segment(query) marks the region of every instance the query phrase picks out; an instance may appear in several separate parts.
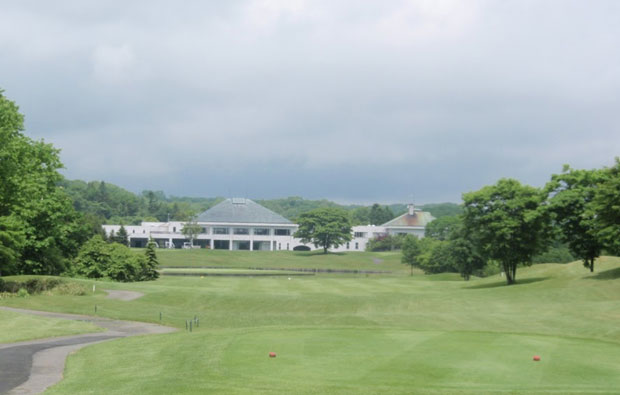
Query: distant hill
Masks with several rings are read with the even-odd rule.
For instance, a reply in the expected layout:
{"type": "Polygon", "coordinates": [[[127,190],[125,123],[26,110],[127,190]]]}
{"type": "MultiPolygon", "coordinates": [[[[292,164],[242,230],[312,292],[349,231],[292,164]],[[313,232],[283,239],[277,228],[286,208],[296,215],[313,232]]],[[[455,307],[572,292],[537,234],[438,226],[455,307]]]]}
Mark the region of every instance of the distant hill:
{"type": "MultiPolygon", "coordinates": [[[[223,197],[187,197],[167,196],[161,191],[147,190],[138,195],[118,186],[102,181],[63,180],[59,184],[73,200],[76,210],[95,216],[103,223],[138,224],[144,220],[157,221],[175,220],[185,221],[213,206],[223,200],[223,197]]],[[[371,206],[351,205],[342,205],[325,199],[319,200],[311,200],[296,196],[276,199],[255,199],[256,202],[293,221],[305,212],[324,207],[337,207],[350,211],[353,224],[381,224],[405,212],[407,208],[406,204],[394,204],[383,206],[376,204],[371,206]]],[[[461,206],[453,203],[441,203],[437,204],[428,204],[420,207],[437,218],[443,216],[461,214],[461,206]]]]}

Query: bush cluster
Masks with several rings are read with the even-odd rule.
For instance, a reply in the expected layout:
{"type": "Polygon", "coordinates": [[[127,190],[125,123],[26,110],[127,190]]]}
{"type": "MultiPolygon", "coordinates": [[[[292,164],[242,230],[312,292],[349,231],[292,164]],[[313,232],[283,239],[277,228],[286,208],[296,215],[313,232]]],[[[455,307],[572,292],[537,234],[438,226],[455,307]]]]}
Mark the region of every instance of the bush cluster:
{"type": "MultiPolygon", "coordinates": [[[[100,235],[95,235],[82,246],[74,262],[74,274],[90,278],[106,278],[114,281],[125,282],[155,280],[158,276],[158,272],[156,271],[157,261],[153,259],[149,255],[138,255],[134,253],[126,246],[116,243],[106,243],[100,235]]],[[[147,247],[147,254],[149,250],[147,247]]]]}
{"type": "Polygon", "coordinates": [[[82,296],[87,294],[87,289],[84,285],[73,282],[63,282],[52,290],[52,294],[65,295],[78,296],[82,296]]]}
{"type": "Polygon", "coordinates": [[[578,259],[573,255],[568,247],[564,245],[554,245],[547,251],[541,254],[534,256],[532,261],[534,264],[547,263],[567,263],[572,262],[578,259]]]}
{"type": "Polygon", "coordinates": [[[383,235],[370,240],[367,244],[366,250],[375,252],[380,251],[385,251],[400,250],[404,239],[404,235],[383,235]]]}
{"type": "Polygon", "coordinates": [[[18,293],[20,289],[24,289],[29,294],[35,294],[54,289],[64,283],[61,280],[53,278],[34,278],[23,281],[6,281],[0,278],[0,292],[11,293],[18,293]]]}

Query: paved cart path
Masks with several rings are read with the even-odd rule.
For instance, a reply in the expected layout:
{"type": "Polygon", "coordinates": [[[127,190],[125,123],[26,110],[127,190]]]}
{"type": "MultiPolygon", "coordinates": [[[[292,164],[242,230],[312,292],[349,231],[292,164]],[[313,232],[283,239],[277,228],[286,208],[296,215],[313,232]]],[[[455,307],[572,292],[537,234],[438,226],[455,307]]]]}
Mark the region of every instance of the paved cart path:
{"type": "Polygon", "coordinates": [[[69,354],[87,345],[117,338],[140,335],[168,333],[177,329],[159,325],[139,322],[114,320],[98,317],[71,314],[55,313],[4,307],[0,306],[0,309],[21,313],[64,319],[90,322],[107,331],[103,332],[35,340],[16,343],[0,344],[0,394],[38,394],[62,379],[66,358],[69,354]]]}

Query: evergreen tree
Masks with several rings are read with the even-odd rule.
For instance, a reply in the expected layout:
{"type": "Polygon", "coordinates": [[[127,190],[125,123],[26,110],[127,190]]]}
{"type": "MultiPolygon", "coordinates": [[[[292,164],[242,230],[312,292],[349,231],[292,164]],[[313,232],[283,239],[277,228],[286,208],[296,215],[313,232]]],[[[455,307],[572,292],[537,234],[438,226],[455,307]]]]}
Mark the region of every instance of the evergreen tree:
{"type": "Polygon", "coordinates": [[[115,235],[112,230],[112,232],[110,236],[110,240],[113,242],[121,244],[127,247],[129,243],[128,234],[124,226],[122,225],[121,225],[119,230],[115,235]]]}
{"type": "Polygon", "coordinates": [[[377,225],[381,225],[391,220],[394,216],[390,208],[386,206],[384,208],[375,202],[370,209],[369,216],[369,220],[370,224],[377,225]]]}
{"type": "Polygon", "coordinates": [[[159,274],[157,271],[158,265],[159,265],[155,250],[157,245],[151,238],[146,246],[145,255],[146,260],[145,269],[143,273],[144,280],[149,280],[158,278],[159,274]]]}

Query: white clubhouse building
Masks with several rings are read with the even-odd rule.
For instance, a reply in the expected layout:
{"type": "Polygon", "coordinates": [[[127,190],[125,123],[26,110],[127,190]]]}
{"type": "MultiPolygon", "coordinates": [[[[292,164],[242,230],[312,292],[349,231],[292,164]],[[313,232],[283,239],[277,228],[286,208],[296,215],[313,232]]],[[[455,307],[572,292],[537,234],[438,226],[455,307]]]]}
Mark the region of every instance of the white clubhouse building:
{"type": "MultiPolygon", "coordinates": [[[[313,250],[317,249],[312,243],[305,244],[292,235],[297,231],[298,225],[249,199],[241,198],[234,198],[225,200],[197,216],[196,222],[201,228],[201,232],[193,241],[194,247],[231,250],[259,250],[264,251],[287,250],[313,250]]],[[[330,247],[329,251],[364,251],[369,240],[387,235],[410,234],[423,237],[426,224],[435,219],[427,212],[416,210],[412,204],[408,206],[408,212],[380,226],[353,226],[353,239],[335,249],[330,247]]],[[[181,248],[189,245],[190,240],[181,232],[186,222],[170,221],[172,222],[143,222],[138,226],[125,226],[131,247],[145,247],[151,237],[161,248],[181,248]]],[[[121,225],[103,225],[104,230],[108,236],[119,231],[121,225]]]]}

